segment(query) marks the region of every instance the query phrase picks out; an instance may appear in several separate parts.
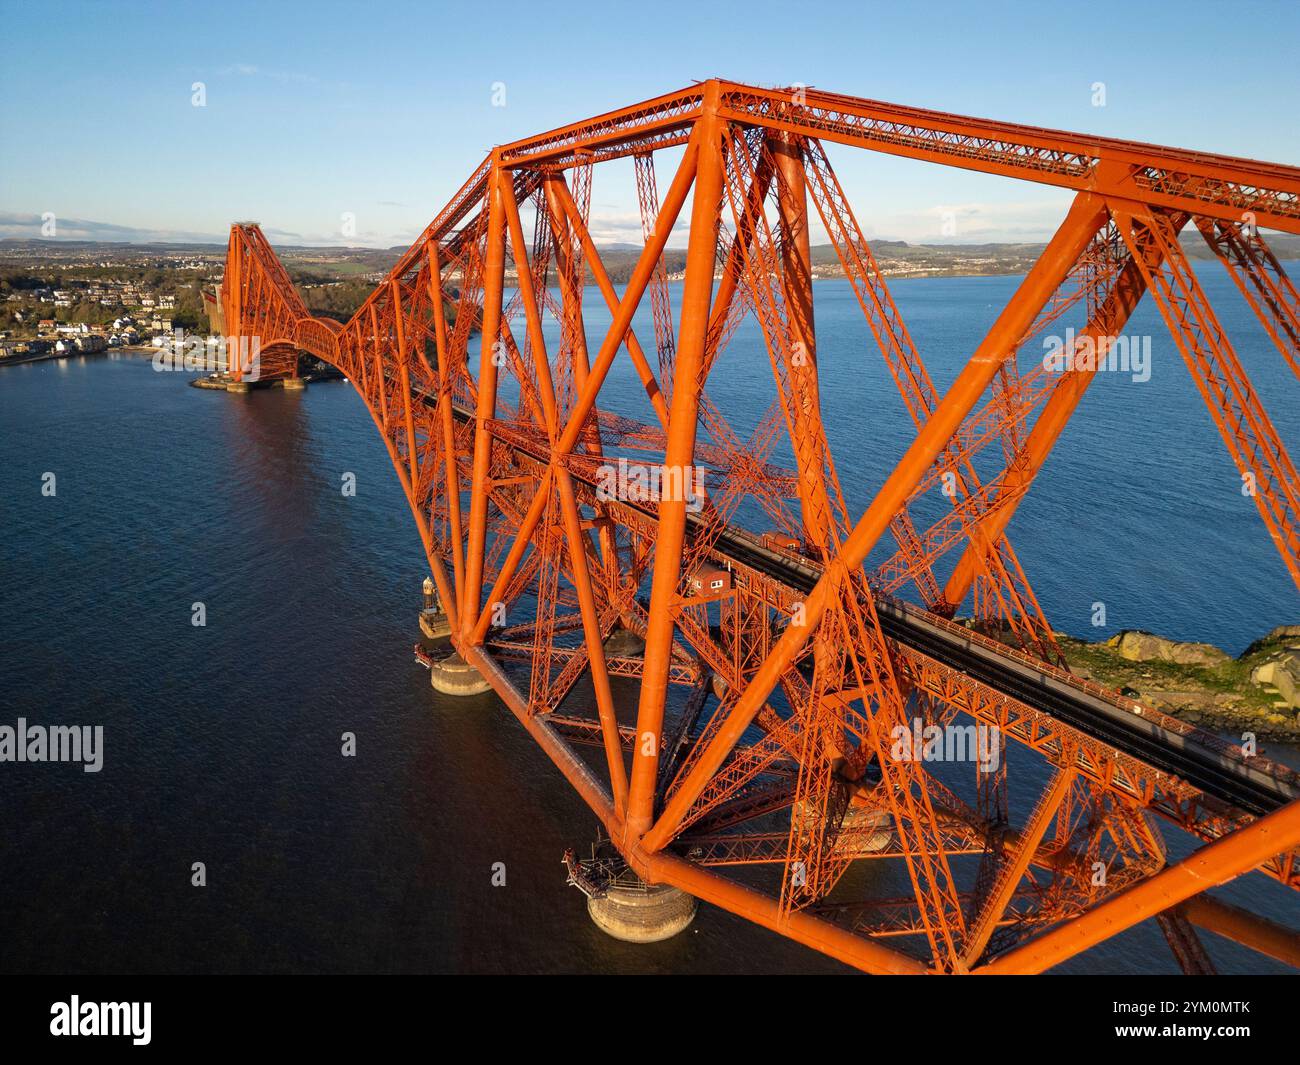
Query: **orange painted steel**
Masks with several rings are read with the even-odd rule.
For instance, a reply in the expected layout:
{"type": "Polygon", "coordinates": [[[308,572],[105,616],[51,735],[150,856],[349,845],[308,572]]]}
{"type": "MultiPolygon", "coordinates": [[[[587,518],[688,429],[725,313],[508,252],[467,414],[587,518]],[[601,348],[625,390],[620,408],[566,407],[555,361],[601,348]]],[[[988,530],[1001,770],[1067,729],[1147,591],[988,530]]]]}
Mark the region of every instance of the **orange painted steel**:
{"type": "Polygon", "coordinates": [[[1095,942],[1100,932],[1109,937],[1251,869],[1274,854],[1300,845],[1300,803],[1292,803],[1249,826],[1105,900],[1088,912],[1012,950],[985,966],[989,973],[1040,973],[1095,942]]]}
{"type": "MultiPolygon", "coordinates": [[[[1299,373],[1300,303],[1263,230],[1300,233],[1300,169],[913,109],[804,88],[769,89],[713,80],[493,150],[348,322],[311,317],[256,223],[233,225],[221,295],[234,379],[293,377],[302,351],[339,368],[362,396],[408,499],[458,654],[478,670],[592,810],[630,870],[648,881],[668,883],[862,969],[882,973],[1038,972],[1153,916],[1188,972],[1213,968],[1193,924],[1291,962],[1300,956],[1297,933],[1200,892],[1249,870],[1300,891],[1300,776],[1071,673],[1009,539],[1013,519],[1096,375],[1096,362],[1052,373],[1031,350],[1067,324],[1103,358],[1145,293],[1155,301],[1291,577],[1300,585],[1300,483],[1284,442],[1188,263],[1178,233],[1190,223],[1205,237],[1288,364],[1299,373]],[[1060,187],[1075,193],[1062,224],[945,394],[936,390],[832,167],[828,143],[1060,187]],[[822,417],[810,225],[824,226],[863,313],[863,351],[877,346],[917,431],[858,518],[849,512],[838,472],[860,460],[833,447],[822,417]],[[631,158],[645,243],[620,294],[589,230],[592,181],[606,161],[631,158]],[[747,418],[724,399],[730,337],[752,313],[771,368],[771,391],[747,418]],[[1017,747],[1016,772],[1039,796],[1022,810],[1010,808],[1006,757],[908,758],[898,745],[913,737],[994,736],[1017,747]],[[673,307],[663,251],[683,219],[688,243],[680,306],[673,307]],[[643,391],[607,406],[611,368],[624,357],[643,391]],[[1200,848],[1174,866],[1166,863],[1166,829],[1200,848]],[[262,340],[257,371],[237,356],[239,337],[262,340]],[[650,357],[633,324],[643,308],[654,325],[650,357]],[[864,861],[890,870],[883,879],[848,875],[864,861]],[[596,299],[607,323],[595,330],[583,302],[596,299]],[[676,159],[666,186],[655,168],[676,159]]],[[[748,394],[765,391],[749,365],[748,394]]]]}

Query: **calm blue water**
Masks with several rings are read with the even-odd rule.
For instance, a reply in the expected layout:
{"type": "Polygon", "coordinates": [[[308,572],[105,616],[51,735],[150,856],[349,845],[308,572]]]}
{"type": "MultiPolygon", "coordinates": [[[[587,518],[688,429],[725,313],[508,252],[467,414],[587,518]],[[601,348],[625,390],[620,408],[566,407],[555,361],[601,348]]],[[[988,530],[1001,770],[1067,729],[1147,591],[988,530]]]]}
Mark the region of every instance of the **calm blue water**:
{"type": "MultiPolygon", "coordinates": [[[[153,372],[145,359],[112,356],[0,369],[0,487],[6,506],[0,549],[0,722],[103,723],[106,768],[91,776],[72,766],[0,765],[0,968],[9,971],[263,971],[824,972],[841,966],[710,907],[675,941],[646,948],[615,943],[590,925],[579,894],[563,885],[562,850],[591,840],[594,820],[494,697],[440,699],[411,659],[423,559],[404,499],[360,399],[343,383],[233,397],[186,388],[184,375],[153,372]],[[342,732],[357,734],[358,757],[340,757],[342,732]],[[208,887],[189,885],[194,861],[206,862],[208,887]],[[507,886],[491,887],[492,863],[506,863],[507,886]],[[57,474],[56,497],[40,495],[42,473],[57,474]],[[346,472],[358,477],[355,499],[339,493],[346,472]],[[207,626],[191,625],[193,603],[205,603],[207,626]]],[[[1300,604],[1174,349],[1145,303],[1131,329],[1155,335],[1153,379],[1144,386],[1102,375],[1011,528],[1045,610],[1059,627],[1091,638],[1131,625],[1239,650],[1271,626],[1300,619],[1300,604]],[[1106,601],[1110,625],[1094,631],[1088,621],[1093,601],[1106,601]]],[[[824,412],[851,506],[862,506],[906,441],[908,423],[844,283],[817,283],[824,412]]],[[[1017,283],[1009,278],[897,281],[894,293],[941,390],[1017,283]]],[[[1294,454],[1300,451],[1293,405],[1300,389],[1223,281],[1206,272],[1206,283],[1294,454]]],[[[766,358],[748,322],[724,359],[714,397],[743,430],[772,397],[766,358]]],[[[1144,925],[1061,969],[1079,972],[1174,972],[1159,932],[1144,925]]],[[[1223,895],[1296,924],[1295,897],[1257,876],[1228,886],[1223,895]]],[[[611,378],[608,406],[645,416],[634,374],[620,360],[611,378]]],[[[1275,971],[1281,968],[1221,940],[1208,944],[1224,971],[1275,971]]],[[[602,327],[590,292],[589,333],[602,327]]]]}

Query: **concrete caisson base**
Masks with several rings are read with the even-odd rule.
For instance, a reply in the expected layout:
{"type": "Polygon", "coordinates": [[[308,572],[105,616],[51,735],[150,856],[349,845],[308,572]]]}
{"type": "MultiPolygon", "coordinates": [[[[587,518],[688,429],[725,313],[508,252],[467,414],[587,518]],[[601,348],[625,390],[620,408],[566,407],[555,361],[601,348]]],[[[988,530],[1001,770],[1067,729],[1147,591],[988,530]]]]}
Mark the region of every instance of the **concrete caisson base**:
{"type": "Polygon", "coordinates": [[[452,696],[469,696],[481,694],[490,690],[490,684],[479,674],[475,668],[467,663],[456,653],[443,660],[434,662],[430,666],[431,686],[441,694],[452,696]]]}
{"type": "Polygon", "coordinates": [[[672,937],[690,925],[696,913],[696,901],[694,897],[670,885],[645,885],[638,887],[611,886],[602,897],[588,899],[588,911],[594,923],[603,931],[615,938],[626,942],[639,943],[658,942],[672,937]]]}
{"type": "Polygon", "coordinates": [[[242,381],[231,381],[226,384],[226,391],[229,393],[247,393],[251,390],[248,382],[242,381]]]}
{"type": "Polygon", "coordinates": [[[296,377],[282,379],[282,388],[285,390],[304,390],[306,387],[306,381],[302,378],[296,377]]]}

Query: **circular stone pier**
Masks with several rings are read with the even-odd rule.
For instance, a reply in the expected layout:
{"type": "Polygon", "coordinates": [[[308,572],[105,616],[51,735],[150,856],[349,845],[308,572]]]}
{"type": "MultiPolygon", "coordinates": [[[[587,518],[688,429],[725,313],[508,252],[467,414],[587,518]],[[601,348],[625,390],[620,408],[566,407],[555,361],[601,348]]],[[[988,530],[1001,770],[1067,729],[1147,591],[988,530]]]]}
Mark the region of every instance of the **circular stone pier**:
{"type": "Polygon", "coordinates": [[[457,653],[439,661],[435,661],[430,664],[431,686],[441,694],[452,696],[469,696],[481,694],[490,690],[490,684],[470,665],[457,653]]]}
{"type": "Polygon", "coordinates": [[[670,885],[617,884],[610,886],[602,896],[588,899],[588,911],[595,924],[606,933],[619,940],[635,943],[651,943],[668,939],[687,928],[695,917],[697,907],[695,897],[670,885]]]}

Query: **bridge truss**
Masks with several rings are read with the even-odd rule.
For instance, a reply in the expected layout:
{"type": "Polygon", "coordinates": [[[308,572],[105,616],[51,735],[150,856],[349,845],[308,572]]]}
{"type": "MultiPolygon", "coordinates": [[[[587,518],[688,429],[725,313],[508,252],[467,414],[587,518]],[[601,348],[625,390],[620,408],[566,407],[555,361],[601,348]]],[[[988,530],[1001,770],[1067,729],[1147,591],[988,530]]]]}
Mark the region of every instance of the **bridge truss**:
{"type": "Polygon", "coordinates": [[[336,365],[363,397],[409,501],[458,653],[478,670],[595,813],[628,866],[872,973],[1039,972],[1154,915],[1188,972],[1210,967],[1195,924],[1300,966],[1296,934],[1202,893],[1249,870],[1300,889],[1300,782],[1286,770],[1072,675],[1009,538],[1008,525],[1096,374],[1087,359],[1059,374],[1042,368],[1042,337],[1077,322],[1076,343],[1104,352],[1147,292],[1156,303],[1293,581],[1300,585],[1300,477],[1178,240],[1190,223],[1222,261],[1291,369],[1300,377],[1300,298],[1262,231],[1300,232],[1300,169],[911,109],[802,88],[768,89],[715,80],[493,150],[346,324],[311,316],[256,223],[233,226],[221,299],[228,336],[261,338],[261,377],[294,375],[299,350],[336,365]],[[1063,222],[946,392],[939,393],[907,329],[824,147],[828,143],[1061,187],[1074,193],[1063,222]],[[867,351],[883,358],[916,434],[862,514],[850,512],[822,418],[809,230],[814,218],[828,234],[866,322],[867,351]],[[1012,810],[1006,757],[961,779],[929,762],[895,757],[894,739],[919,716],[927,724],[975,723],[998,728],[1041,791],[1031,807],[1012,810]],[[629,281],[617,290],[588,229],[595,169],[631,159],[645,238],[629,281]],[[771,368],[771,406],[751,427],[728,413],[727,344],[747,316],[758,324],[771,368]],[[652,500],[605,491],[607,471],[618,463],[703,473],[703,499],[672,491],[652,500]],[[641,416],[601,407],[616,361],[631,368],[645,393],[641,416]],[[688,237],[681,306],[670,303],[664,253],[671,233],[688,237]],[[1168,861],[1161,823],[1197,839],[1190,858],[1168,861]],[[620,630],[644,640],[643,655],[605,651],[620,630]],[[655,165],[665,149],[678,163],[661,194],[655,165]],[[769,535],[741,525],[761,513],[769,535]],[[635,708],[615,698],[635,687],[635,708]]]}

